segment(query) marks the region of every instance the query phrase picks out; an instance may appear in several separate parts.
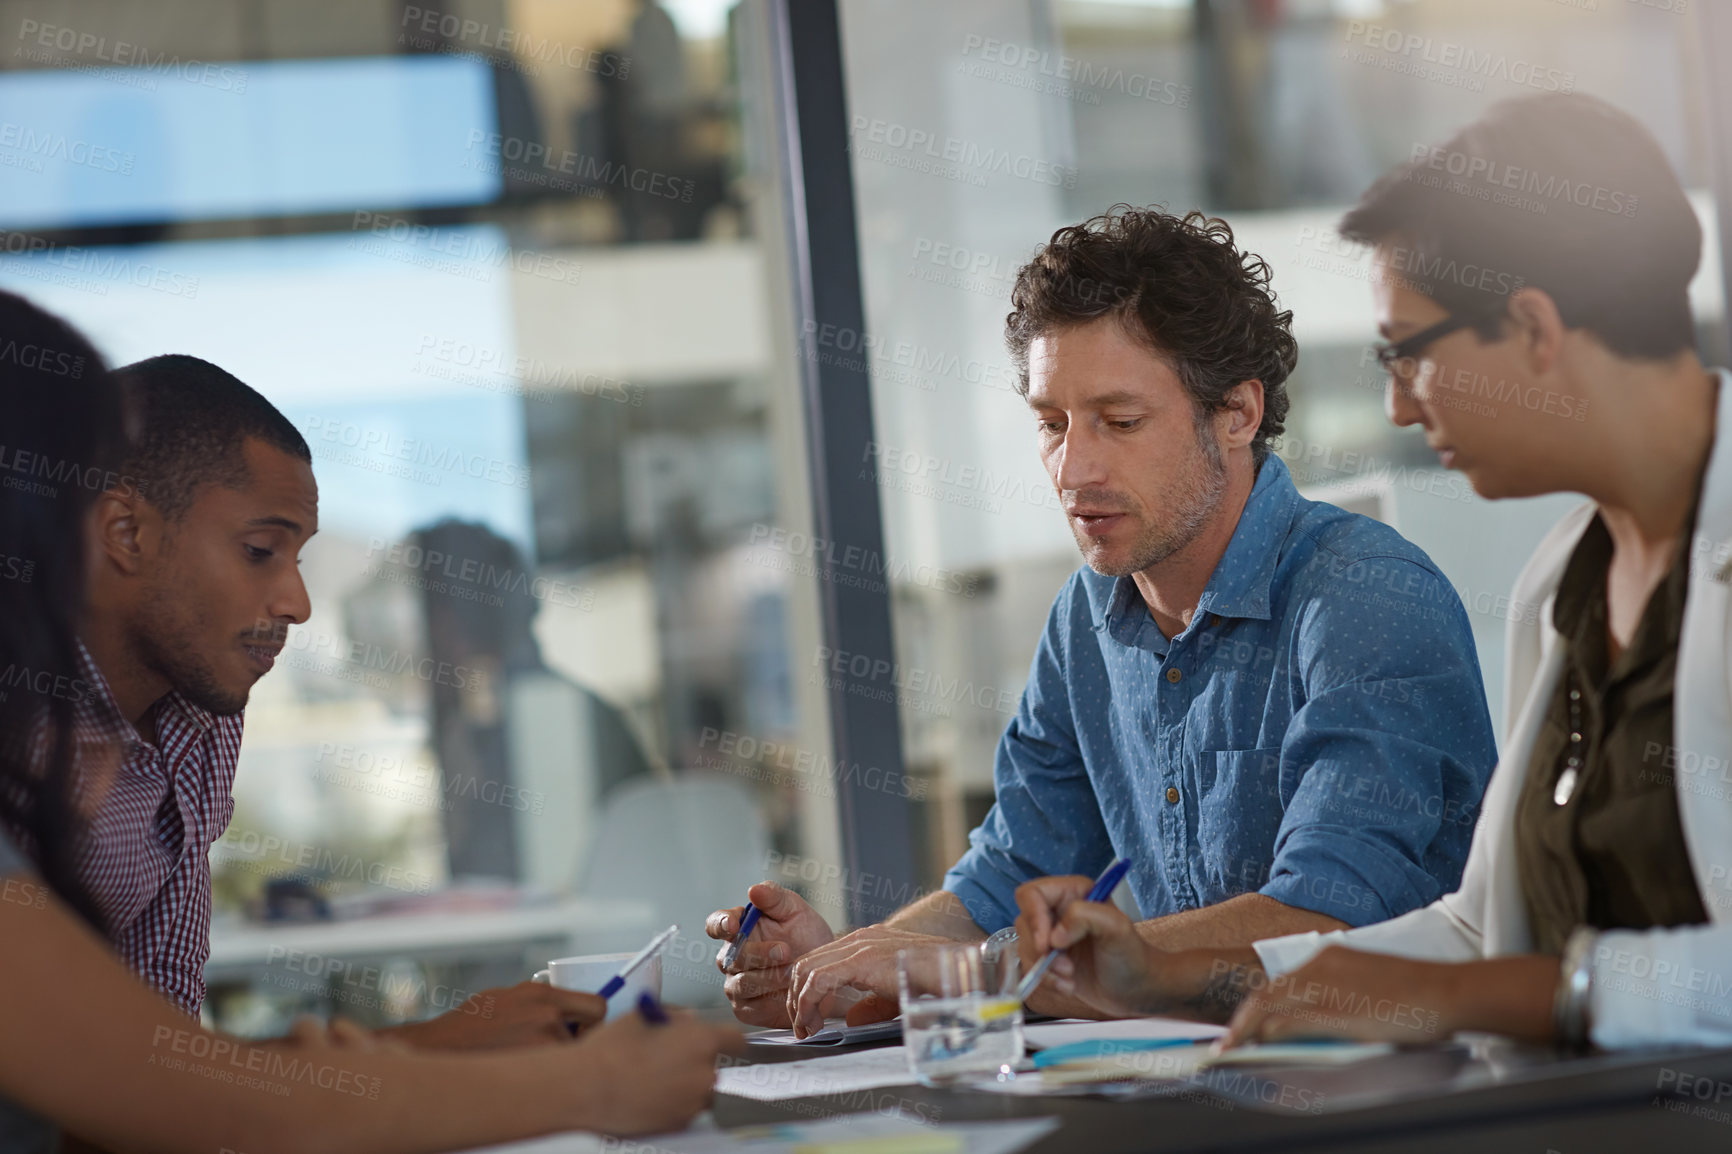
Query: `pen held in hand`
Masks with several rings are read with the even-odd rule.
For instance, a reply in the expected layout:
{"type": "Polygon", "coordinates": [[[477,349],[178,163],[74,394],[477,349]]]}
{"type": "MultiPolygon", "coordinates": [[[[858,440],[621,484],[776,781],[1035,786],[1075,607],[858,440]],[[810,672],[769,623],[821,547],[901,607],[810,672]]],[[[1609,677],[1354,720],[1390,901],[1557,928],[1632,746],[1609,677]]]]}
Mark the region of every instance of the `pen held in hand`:
{"type": "Polygon", "coordinates": [[[596,992],[605,1001],[622,989],[632,973],[653,956],[678,933],[678,924],[671,926],[653,939],[637,954],[630,959],[621,970],[596,992]]]}
{"type": "Polygon", "coordinates": [[[652,993],[645,991],[640,994],[637,1005],[637,1009],[641,1017],[650,1025],[668,1025],[669,1019],[666,1013],[652,993]]]}
{"type": "MultiPolygon", "coordinates": [[[[1108,900],[1131,866],[1130,858],[1122,858],[1115,861],[1105,869],[1089,892],[1086,901],[1101,902],[1108,900]]],[[[1024,1002],[1031,996],[1062,951],[1054,947],[1032,968],[1019,987],[1017,994],[1019,1001],[1024,1002]]]]}
{"type": "Polygon", "coordinates": [[[730,970],[736,963],[745,941],[757,924],[761,916],[761,911],[752,903],[748,902],[742,917],[739,931],[724,953],[721,964],[724,970],[730,970]]]}

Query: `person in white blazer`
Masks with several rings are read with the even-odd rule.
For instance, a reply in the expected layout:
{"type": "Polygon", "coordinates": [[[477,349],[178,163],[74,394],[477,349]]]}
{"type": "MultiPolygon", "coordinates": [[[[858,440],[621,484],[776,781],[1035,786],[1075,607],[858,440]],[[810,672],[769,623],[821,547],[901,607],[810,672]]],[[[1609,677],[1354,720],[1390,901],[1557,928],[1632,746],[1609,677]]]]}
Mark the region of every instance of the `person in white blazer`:
{"type": "MultiPolygon", "coordinates": [[[[1388,415],[1399,426],[1419,426],[1445,466],[1459,470],[1488,499],[1573,491],[1588,497],[1541,541],[1509,601],[1505,746],[1487,792],[1460,888],[1430,905],[1375,926],[1262,940],[1250,951],[1203,950],[1161,955],[1139,947],[1116,908],[1084,901],[1088,878],[1041,879],[1022,888],[1018,932],[1026,962],[1055,946],[1068,948],[1048,980],[1108,1011],[1177,1013],[1230,1022],[1229,1043],[1322,1035],[1411,1042],[1479,1030],[1531,1041],[1616,1049],[1669,1044],[1732,1045],[1732,438],[1716,436],[1726,370],[1706,370],[1697,356],[1687,288],[1699,262],[1702,232],[1661,148],[1633,118],[1592,97],[1549,95],[1501,103],[1439,148],[1417,148],[1409,162],[1378,181],[1342,223],[1344,236],[1373,246],[1388,415]],[[1536,752],[1566,664],[1566,644],[1554,618],[1560,584],[1586,534],[1603,529],[1611,542],[1596,610],[1605,614],[1608,663],[1627,649],[1667,584],[1687,577],[1671,687],[1672,741],[1643,743],[1640,773],[1674,791],[1677,820],[1620,826],[1624,854],[1677,861],[1668,898],[1701,914],[1672,924],[1577,924],[1561,952],[1541,952],[1533,919],[1532,854],[1519,847],[1529,774],[1557,775],[1538,805],[1568,805],[1579,765],[1536,752]]],[[[1584,867],[1587,909],[1603,908],[1604,873],[1584,867]]]]}

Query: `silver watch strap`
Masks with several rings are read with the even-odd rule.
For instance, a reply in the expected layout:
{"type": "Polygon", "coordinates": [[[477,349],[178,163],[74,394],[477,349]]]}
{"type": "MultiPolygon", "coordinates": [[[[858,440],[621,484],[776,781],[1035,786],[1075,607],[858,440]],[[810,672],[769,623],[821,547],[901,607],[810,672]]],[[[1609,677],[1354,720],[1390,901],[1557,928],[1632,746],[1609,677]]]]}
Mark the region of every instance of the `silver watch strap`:
{"type": "Polygon", "coordinates": [[[1560,958],[1559,980],[1554,994],[1553,1013],[1554,1036],[1560,1046],[1574,1050],[1584,1050],[1589,1047],[1591,1036],[1591,993],[1593,952],[1599,935],[1597,930],[1585,926],[1574,929],[1560,958]]]}

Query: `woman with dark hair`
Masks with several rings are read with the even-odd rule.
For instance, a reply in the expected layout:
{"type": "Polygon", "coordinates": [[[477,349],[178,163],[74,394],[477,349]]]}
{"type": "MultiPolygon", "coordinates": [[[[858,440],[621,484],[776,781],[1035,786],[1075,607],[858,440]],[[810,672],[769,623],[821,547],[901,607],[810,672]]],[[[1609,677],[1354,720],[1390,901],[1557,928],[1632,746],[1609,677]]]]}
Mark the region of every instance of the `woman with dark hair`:
{"type": "Polygon", "coordinates": [[[112,752],[103,735],[72,717],[84,691],[78,676],[77,635],[85,584],[87,512],[95,495],[135,481],[113,473],[125,441],[122,393],[93,346],[66,324],[12,294],[0,293],[0,686],[0,823],[0,974],[0,1016],[7,1038],[0,1050],[0,1154],[54,1150],[57,1127],[112,1148],[432,1152],[573,1129],[642,1134],[681,1126],[706,1105],[713,1092],[715,1055],[742,1044],[736,1033],[682,1016],[655,1026],[635,1014],[585,1033],[576,1043],[469,1056],[428,1054],[381,1043],[347,1023],[300,1025],[292,1038],[259,1045],[203,1030],[139,981],[103,943],[99,916],[75,880],[83,817],[100,797],[112,752]]]}
{"type": "Polygon", "coordinates": [[[97,494],[118,481],[108,467],[122,458],[125,443],[120,388],[87,341],[64,322],[7,293],[0,300],[0,422],[6,444],[0,447],[0,674],[0,823],[16,833],[47,886],[89,923],[100,928],[99,913],[77,880],[74,866],[78,843],[72,768],[76,753],[72,707],[83,697],[76,648],[78,596],[85,583],[83,538],[76,530],[97,494]]]}

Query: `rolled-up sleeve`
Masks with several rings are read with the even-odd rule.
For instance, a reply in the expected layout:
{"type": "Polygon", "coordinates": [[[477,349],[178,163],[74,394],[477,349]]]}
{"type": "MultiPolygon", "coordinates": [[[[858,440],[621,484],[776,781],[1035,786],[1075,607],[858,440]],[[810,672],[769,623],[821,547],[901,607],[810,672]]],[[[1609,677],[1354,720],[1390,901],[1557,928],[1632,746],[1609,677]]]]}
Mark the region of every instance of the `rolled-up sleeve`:
{"type": "Polygon", "coordinates": [[[1018,914],[1014,894],[1019,885],[1041,876],[1099,872],[1111,855],[1111,843],[1078,745],[1062,654],[1062,617],[1065,598],[1061,597],[1050,615],[1019,706],[998,745],[994,762],[995,803],[980,826],[970,832],[970,848],[946,874],[944,888],[958,896],[978,926],[989,933],[1010,925],[1018,914]]]}
{"type": "Polygon", "coordinates": [[[1265,896],[1358,926],[1383,921],[1428,904],[1458,885],[1484,789],[1495,763],[1495,745],[1470,627],[1458,600],[1436,572],[1406,559],[1374,558],[1360,564],[1361,581],[1343,580],[1312,598],[1293,640],[1304,698],[1281,742],[1283,809],[1265,896]]]}

